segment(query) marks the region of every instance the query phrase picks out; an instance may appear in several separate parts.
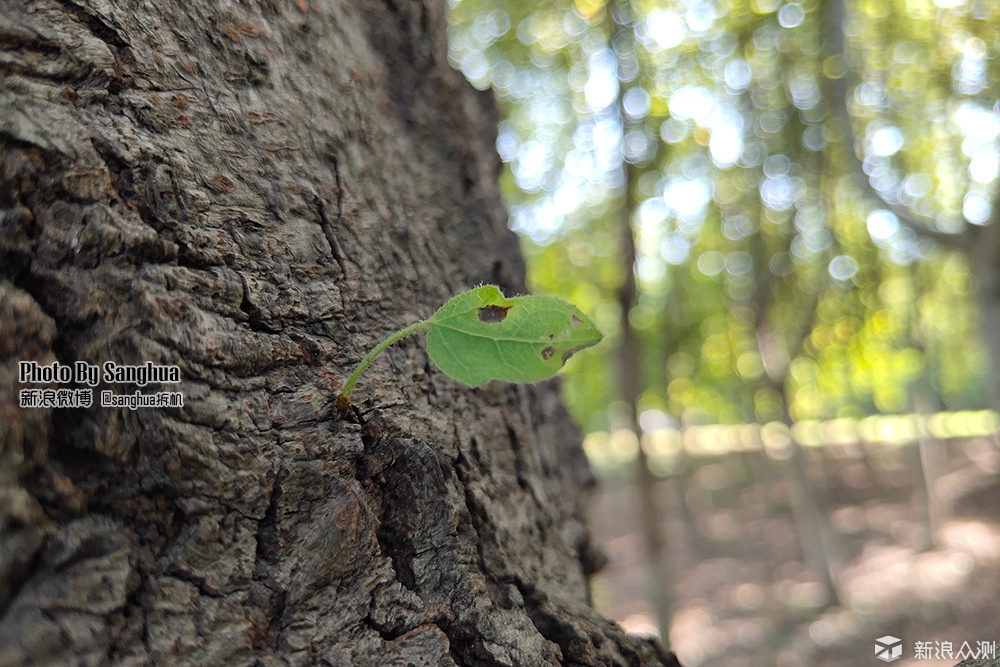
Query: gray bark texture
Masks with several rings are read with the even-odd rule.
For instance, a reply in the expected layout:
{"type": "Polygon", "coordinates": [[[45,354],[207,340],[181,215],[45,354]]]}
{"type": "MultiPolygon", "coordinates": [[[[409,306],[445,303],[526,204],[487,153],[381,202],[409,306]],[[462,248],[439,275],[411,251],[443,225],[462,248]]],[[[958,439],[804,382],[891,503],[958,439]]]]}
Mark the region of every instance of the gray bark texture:
{"type": "Polygon", "coordinates": [[[581,516],[589,468],[551,382],[530,387],[495,383],[473,390],[442,375],[428,360],[419,335],[402,340],[376,360],[353,394],[362,414],[349,421],[333,421],[333,398],[356,363],[386,334],[432,314],[449,296],[484,281],[523,292],[523,265],[498,197],[493,103],[448,66],[444,0],[358,2],[286,0],[5,0],[0,6],[0,665],[672,665],[674,658],[598,616],[589,603],[586,578],[597,559],[581,516]],[[101,383],[91,409],[19,408],[18,361],[179,365],[182,383],[141,388],[184,392],[183,408],[101,408],[99,391],[124,388],[101,383]]]}

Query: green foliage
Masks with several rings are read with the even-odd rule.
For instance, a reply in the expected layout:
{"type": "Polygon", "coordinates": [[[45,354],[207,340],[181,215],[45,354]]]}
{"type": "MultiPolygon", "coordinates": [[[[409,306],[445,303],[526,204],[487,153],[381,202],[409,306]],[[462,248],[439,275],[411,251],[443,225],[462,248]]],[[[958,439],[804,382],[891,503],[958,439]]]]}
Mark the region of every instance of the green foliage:
{"type": "Polygon", "coordinates": [[[1000,6],[979,0],[927,2],[867,0],[847,3],[843,26],[830,22],[834,0],[781,3],[762,0],[636,0],[611,4],[598,0],[452,0],[451,59],[480,88],[493,87],[502,109],[497,148],[506,166],[502,182],[514,229],[523,236],[532,289],[567,297],[591,313],[612,342],[566,368],[566,402],[587,429],[605,429],[613,402],[620,315],[616,295],[626,271],[635,271],[640,298],[628,318],[642,345],[644,392],[639,407],[672,413],[688,423],[843,417],[912,409],[914,387],[927,386],[951,409],[982,407],[984,355],[978,337],[967,258],[926,239],[883,200],[913,213],[932,231],[957,233],[987,220],[997,191],[1000,81],[1000,6]],[[631,217],[638,258],[633,267],[621,266],[618,229],[623,211],[631,217]],[[853,138],[845,133],[834,88],[847,83],[853,138]],[[846,60],[831,49],[838,30],[847,47],[846,60]]]}
{"type": "Polygon", "coordinates": [[[559,298],[535,295],[506,298],[497,286],[483,285],[453,297],[430,318],[405,328],[384,340],[368,354],[348,380],[336,402],[337,418],[343,418],[350,408],[350,395],[360,375],[380,352],[399,339],[420,330],[427,330],[426,344],[429,356],[442,372],[473,387],[495,380],[522,383],[536,382],[553,376],[574,353],[597,344],[604,337],[588,316],[577,307],[559,298]]]}
{"type": "Polygon", "coordinates": [[[575,352],[597,344],[603,336],[587,315],[570,303],[555,297],[531,295],[506,299],[496,286],[485,285],[455,297],[447,303],[427,322],[427,350],[432,360],[444,373],[471,386],[477,386],[494,379],[522,383],[535,382],[553,376],[575,352]]]}

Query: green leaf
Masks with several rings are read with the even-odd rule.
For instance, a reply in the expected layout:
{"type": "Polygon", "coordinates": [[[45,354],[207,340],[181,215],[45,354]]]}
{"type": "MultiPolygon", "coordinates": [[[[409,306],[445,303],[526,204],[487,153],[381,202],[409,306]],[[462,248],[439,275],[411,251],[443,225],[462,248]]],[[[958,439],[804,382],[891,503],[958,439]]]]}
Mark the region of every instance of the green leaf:
{"type": "Polygon", "coordinates": [[[599,342],[604,337],[588,316],[575,306],[559,298],[534,295],[506,298],[496,286],[484,285],[454,297],[438,310],[427,322],[427,350],[434,363],[447,375],[475,387],[494,379],[522,383],[536,382],[554,375],[572,354],[599,342]]]}

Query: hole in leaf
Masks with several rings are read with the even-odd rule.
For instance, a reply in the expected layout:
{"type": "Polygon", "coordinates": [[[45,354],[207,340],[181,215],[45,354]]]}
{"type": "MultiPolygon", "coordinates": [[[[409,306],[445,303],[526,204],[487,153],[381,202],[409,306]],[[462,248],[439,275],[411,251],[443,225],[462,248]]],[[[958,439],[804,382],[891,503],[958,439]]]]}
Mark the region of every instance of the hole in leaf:
{"type": "Polygon", "coordinates": [[[489,305],[478,308],[478,316],[480,321],[487,323],[497,323],[502,321],[507,317],[507,312],[511,307],[505,307],[494,305],[489,305]]]}

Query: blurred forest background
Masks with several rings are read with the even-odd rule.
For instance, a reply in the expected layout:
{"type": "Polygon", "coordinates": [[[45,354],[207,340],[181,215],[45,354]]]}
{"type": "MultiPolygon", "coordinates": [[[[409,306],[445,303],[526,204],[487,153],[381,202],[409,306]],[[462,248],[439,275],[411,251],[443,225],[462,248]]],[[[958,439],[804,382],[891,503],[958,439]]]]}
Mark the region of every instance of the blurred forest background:
{"type": "Polygon", "coordinates": [[[567,363],[562,389],[601,481],[592,521],[611,562],[593,581],[594,604],[632,631],[661,635],[688,665],[874,665],[874,639],[890,633],[904,640],[905,658],[915,659],[915,642],[953,642],[913,664],[952,664],[1000,637],[1000,495],[996,408],[1000,407],[1000,188],[1000,4],[987,0],[545,0],[451,0],[451,60],[478,89],[492,89],[502,112],[497,143],[512,226],[523,238],[532,291],[563,296],[593,315],[609,341],[567,363]]]}

